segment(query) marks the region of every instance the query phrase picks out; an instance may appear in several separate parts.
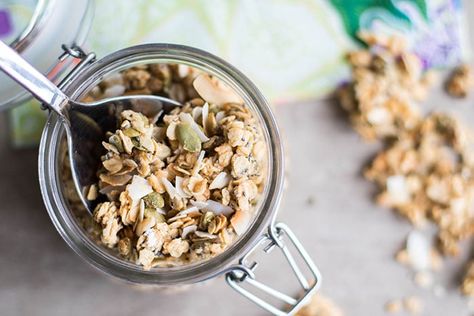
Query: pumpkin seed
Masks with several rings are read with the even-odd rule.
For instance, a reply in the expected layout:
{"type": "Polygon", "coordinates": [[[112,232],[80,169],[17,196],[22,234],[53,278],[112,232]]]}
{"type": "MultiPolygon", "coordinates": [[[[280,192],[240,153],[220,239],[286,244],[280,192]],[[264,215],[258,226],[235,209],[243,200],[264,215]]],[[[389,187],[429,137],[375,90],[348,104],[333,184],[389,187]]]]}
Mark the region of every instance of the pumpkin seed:
{"type": "Polygon", "coordinates": [[[181,123],[176,126],[176,135],[179,142],[183,147],[186,150],[190,152],[199,152],[201,149],[201,141],[197,134],[188,123],[181,123]]]}
{"type": "Polygon", "coordinates": [[[152,192],[145,196],[143,199],[147,208],[154,208],[154,209],[158,208],[162,208],[164,205],[164,200],[160,193],[154,192],[152,192]]]}

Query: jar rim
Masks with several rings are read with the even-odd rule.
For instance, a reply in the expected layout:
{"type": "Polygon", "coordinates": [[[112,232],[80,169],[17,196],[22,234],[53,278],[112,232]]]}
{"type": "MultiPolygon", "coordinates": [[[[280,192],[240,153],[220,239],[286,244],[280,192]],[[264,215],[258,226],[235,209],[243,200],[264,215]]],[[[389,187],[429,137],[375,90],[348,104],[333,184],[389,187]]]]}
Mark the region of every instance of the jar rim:
{"type": "Polygon", "coordinates": [[[277,125],[268,103],[256,86],[242,73],[224,60],[205,51],[188,46],[172,44],[144,44],[123,49],[113,53],[91,64],[65,84],[63,91],[73,99],[79,98],[84,91],[91,88],[106,76],[123,68],[128,68],[138,63],[145,64],[149,61],[184,64],[198,68],[217,76],[239,92],[252,107],[262,123],[269,153],[268,157],[269,173],[262,202],[253,222],[241,236],[220,254],[212,258],[193,264],[188,264],[174,268],[155,268],[147,272],[140,266],[125,261],[105,252],[102,246],[98,245],[82,232],[78,227],[74,227],[75,221],[72,214],[65,208],[59,192],[53,191],[54,183],[58,184],[57,165],[59,139],[64,130],[60,121],[55,114],[51,114],[45,127],[41,141],[39,156],[39,175],[42,194],[49,215],[58,231],[63,238],[76,253],[94,266],[106,273],[135,283],[145,283],[161,285],[188,284],[205,280],[223,273],[230,264],[245,254],[275,219],[281,198],[283,188],[284,174],[283,152],[277,125]]]}

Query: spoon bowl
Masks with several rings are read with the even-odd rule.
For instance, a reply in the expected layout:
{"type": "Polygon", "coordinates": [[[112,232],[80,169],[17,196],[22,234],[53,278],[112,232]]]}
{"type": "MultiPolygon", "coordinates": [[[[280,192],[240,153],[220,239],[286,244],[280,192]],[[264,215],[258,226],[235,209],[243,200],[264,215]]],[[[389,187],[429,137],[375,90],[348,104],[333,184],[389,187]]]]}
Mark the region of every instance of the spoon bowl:
{"type": "Polygon", "coordinates": [[[121,113],[126,110],[132,110],[143,114],[155,122],[159,120],[163,114],[167,113],[177,106],[182,106],[179,102],[160,96],[146,95],[133,95],[111,98],[89,103],[83,103],[72,100],[67,96],[56,86],[7,45],[0,41],[0,69],[30,92],[37,99],[59,115],[66,129],[67,141],[72,175],[76,189],[83,204],[91,214],[101,199],[91,200],[87,199],[88,188],[98,181],[96,173],[101,164],[101,157],[105,152],[101,142],[105,140],[107,132],[115,132],[119,127],[121,113]]]}

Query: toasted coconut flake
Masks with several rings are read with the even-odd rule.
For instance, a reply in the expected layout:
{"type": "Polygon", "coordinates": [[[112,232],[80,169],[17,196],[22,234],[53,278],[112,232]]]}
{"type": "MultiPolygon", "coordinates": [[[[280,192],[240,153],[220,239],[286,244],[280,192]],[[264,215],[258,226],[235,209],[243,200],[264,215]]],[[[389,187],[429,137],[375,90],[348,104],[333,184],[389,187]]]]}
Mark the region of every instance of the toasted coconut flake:
{"type": "Polygon", "coordinates": [[[195,131],[198,137],[200,138],[201,142],[205,142],[209,141],[209,139],[204,133],[199,125],[197,124],[189,113],[180,113],[179,118],[180,118],[182,122],[187,123],[189,124],[191,128],[195,131]]]}
{"type": "Polygon", "coordinates": [[[195,235],[200,238],[203,238],[214,239],[218,237],[217,235],[210,234],[206,232],[199,231],[195,231],[195,235]]]}
{"type": "Polygon", "coordinates": [[[204,202],[196,201],[191,201],[191,204],[199,209],[204,211],[208,211],[212,212],[216,215],[221,214],[228,216],[235,212],[234,211],[231,207],[227,206],[215,201],[211,200],[208,200],[204,202]]]}
{"type": "Polygon", "coordinates": [[[201,151],[192,170],[192,176],[196,176],[201,169],[202,167],[202,163],[205,155],[205,151],[201,151]]]}
{"type": "Polygon", "coordinates": [[[431,248],[429,242],[425,236],[421,232],[417,231],[412,231],[409,235],[407,241],[407,250],[410,262],[413,268],[419,271],[421,271],[429,269],[431,265],[431,254],[430,256],[431,248]]]}
{"type": "Polygon", "coordinates": [[[189,225],[191,226],[184,227],[181,236],[181,238],[184,239],[191,233],[192,233],[196,232],[197,228],[197,225],[189,225]]]}
{"type": "Polygon", "coordinates": [[[135,175],[134,177],[133,175],[132,183],[127,187],[128,193],[130,197],[133,201],[137,201],[152,192],[153,192],[153,189],[146,179],[142,177],[135,175]]]}
{"type": "Polygon", "coordinates": [[[182,187],[183,185],[184,178],[180,177],[181,176],[176,176],[175,182],[176,190],[177,194],[182,198],[187,198],[191,197],[191,195],[186,193],[183,189],[182,187]]]}
{"type": "Polygon", "coordinates": [[[201,107],[194,107],[192,111],[192,115],[193,119],[197,122],[199,118],[202,114],[203,108],[201,107]]]}
{"type": "Polygon", "coordinates": [[[120,186],[124,185],[128,183],[132,177],[131,175],[113,175],[101,174],[100,176],[100,180],[104,182],[113,186],[120,186]]]}
{"type": "Polygon", "coordinates": [[[179,196],[178,193],[176,189],[170,181],[165,177],[161,177],[160,180],[171,199],[176,198],[174,197],[179,196]]]}
{"type": "Polygon", "coordinates": [[[231,177],[228,173],[224,172],[222,172],[218,174],[211,183],[209,187],[210,190],[217,189],[221,189],[227,186],[231,179],[231,177]]]}
{"type": "Polygon", "coordinates": [[[190,207],[186,209],[179,212],[176,216],[187,215],[198,213],[199,213],[199,209],[197,207],[193,206],[191,207],[190,207]]]}
{"type": "Polygon", "coordinates": [[[249,212],[245,212],[238,210],[237,210],[233,216],[230,221],[232,226],[237,234],[241,235],[245,232],[249,225],[251,216],[249,212]]]}
{"type": "Polygon", "coordinates": [[[225,112],[221,111],[216,114],[216,119],[217,123],[221,123],[220,122],[224,117],[225,119],[225,112]]]}
{"type": "Polygon", "coordinates": [[[235,103],[242,104],[243,100],[232,90],[223,83],[215,78],[211,78],[208,74],[202,74],[197,76],[193,82],[193,86],[201,97],[206,101],[212,104],[221,105],[228,103],[235,103]]]}
{"type": "Polygon", "coordinates": [[[204,132],[207,130],[207,123],[209,111],[209,104],[206,102],[202,108],[202,125],[204,132]]]}

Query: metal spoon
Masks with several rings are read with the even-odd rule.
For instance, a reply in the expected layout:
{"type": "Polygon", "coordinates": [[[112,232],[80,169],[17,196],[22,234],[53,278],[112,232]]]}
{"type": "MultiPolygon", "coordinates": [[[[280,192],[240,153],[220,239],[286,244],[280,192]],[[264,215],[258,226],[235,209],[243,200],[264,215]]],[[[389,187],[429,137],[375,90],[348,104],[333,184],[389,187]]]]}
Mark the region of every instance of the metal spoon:
{"type": "Polygon", "coordinates": [[[96,172],[101,164],[100,156],[104,154],[103,142],[106,132],[110,131],[114,132],[118,127],[118,121],[122,111],[130,109],[156,119],[164,113],[182,104],[164,97],[145,95],[122,96],[90,103],[83,103],[72,100],[10,47],[0,41],[0,69],[34,95],[33,96],[59,115],[65,125],[72,174],[77,191],[85,207],[91,214],[100,200],[89,201],[86,197],[89,186],[97,182],[96,172]]]}

